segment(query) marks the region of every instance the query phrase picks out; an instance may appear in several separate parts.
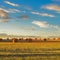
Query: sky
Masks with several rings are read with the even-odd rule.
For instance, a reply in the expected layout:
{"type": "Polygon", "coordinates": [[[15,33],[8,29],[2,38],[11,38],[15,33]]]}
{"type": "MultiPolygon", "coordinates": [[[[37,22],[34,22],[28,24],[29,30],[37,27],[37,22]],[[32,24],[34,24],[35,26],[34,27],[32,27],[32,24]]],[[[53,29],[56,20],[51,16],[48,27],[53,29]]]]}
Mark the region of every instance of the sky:
{"type": "Polygon", "coordinates": [[[53,36],[60,36],[60,0],[0,0],[0,33],[5,33],[11,35],[9,34],[14,35],[30,36],[46,36],[44,37],[53,36]]]}

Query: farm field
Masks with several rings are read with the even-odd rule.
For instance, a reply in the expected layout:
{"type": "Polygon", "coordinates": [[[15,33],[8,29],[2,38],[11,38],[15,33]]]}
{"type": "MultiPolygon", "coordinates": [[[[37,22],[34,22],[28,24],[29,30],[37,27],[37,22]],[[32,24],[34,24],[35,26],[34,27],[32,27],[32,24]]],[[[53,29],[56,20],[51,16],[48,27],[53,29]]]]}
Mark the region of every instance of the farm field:
{"type": "Polygon", "coordinates": [[[16,43],[6,42],[0,42],[0,60],[60,60],[60,56],[59,58],[60,54],[60,42],[27,42],[23,43],[25,42],[19,43],[21,42],[16,43]]]}

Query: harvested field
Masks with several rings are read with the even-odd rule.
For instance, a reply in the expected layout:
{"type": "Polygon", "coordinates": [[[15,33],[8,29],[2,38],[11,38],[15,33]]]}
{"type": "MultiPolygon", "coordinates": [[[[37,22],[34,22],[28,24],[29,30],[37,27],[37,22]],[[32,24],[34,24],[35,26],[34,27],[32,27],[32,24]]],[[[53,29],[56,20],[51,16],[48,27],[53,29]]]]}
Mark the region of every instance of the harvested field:
{"type": "Polygon", "coordinates": [[[56,59],[54,60],[59,60],[60,59],[59,55],[60,57],[60,42],[37,42],[39,43],[34,42],[30,43],[32,42],[28,43],[29,42],[25,43],[27,42],[23,43],[12,43],[6,42],[8,43],[4,42],[0,42],[0,60],[11,60],[9,59],[14,60],[18,60],[16,59],[21,60],[38,60],[36,59],[41,60],[50,60],[48,59],[52,60],[56,59]]]}

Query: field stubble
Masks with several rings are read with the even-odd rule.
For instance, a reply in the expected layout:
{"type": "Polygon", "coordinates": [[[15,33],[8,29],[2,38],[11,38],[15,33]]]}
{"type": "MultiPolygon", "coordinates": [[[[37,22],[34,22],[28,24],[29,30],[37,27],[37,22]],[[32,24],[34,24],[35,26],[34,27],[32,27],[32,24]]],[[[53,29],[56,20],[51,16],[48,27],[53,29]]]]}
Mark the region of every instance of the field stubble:
{"type": "Polygon", "coordinates": [[[60,60],[60,56],[59,58],[60,54],[60,42],[41,42],[35,43],[37,42],[34,43],[30,43],[32,42],[28,43],[29,42],[25,43],[27,42],[23,43],[12,43],[6,42],[8,43],[4,42],[6,43],[2,42],[4,43],[0,43],[0,60],[60,60]],[[24,56],[24,54],[25,54],[25,55],[24,56]],[[27,55],[26,56],[26,54],[27,54],[27,55]]]}

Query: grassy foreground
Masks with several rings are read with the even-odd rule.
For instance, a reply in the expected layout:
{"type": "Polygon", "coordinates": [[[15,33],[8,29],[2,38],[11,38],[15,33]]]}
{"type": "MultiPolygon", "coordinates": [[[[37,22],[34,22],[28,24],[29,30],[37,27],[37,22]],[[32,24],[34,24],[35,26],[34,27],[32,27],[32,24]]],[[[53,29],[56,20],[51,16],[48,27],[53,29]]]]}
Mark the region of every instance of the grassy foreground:
{"type": "Polygon", "coordinates": [[[32,42],[29,43],[25,43],[27,42],[23,43],[8,43],[10,42],[5,43],[7,42],[3,43],[5,42],[1,43],[0,41],[0,60],[60,60],[60,56],[59,58],[60,54],[60,42],[41,42],[35,43],[37,42],[31,43],[32,42]],[[25,55],[24,56],[24,54],[25,54],[25,55]],[[27,55],[26,56],[26,54],[27,54],[27,55]]]}

